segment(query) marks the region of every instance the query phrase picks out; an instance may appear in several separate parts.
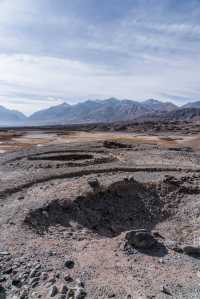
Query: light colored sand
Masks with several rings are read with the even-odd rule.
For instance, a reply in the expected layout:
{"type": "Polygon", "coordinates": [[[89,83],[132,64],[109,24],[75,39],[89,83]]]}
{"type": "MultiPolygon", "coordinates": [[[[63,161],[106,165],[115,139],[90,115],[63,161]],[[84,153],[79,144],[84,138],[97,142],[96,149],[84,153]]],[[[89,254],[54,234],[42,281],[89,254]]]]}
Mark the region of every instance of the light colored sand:
{"type": "Polygon", "coordinates": [[[42,146],[54,144],[75,143],[85,143],[95,141],[114,140],[119,142],[138,143],[155,144],[159,145],[163,147],[191,147],[196,150],[200,150],[200,135],[186,136],[174,136],[172,135],[168,136],[162,135],[158,136],[150,135],[152,136],[147,135],[123,132],[67,132],[62,134],[53,132],[48,133],[40,131],[34,131],[32,132],[25,132],[20,136],[16,136],[9,133],[7,134],[1,135],[0,149],[0,153],[17,150],[17,149],[30,148],[33,146],[42,146]]]}

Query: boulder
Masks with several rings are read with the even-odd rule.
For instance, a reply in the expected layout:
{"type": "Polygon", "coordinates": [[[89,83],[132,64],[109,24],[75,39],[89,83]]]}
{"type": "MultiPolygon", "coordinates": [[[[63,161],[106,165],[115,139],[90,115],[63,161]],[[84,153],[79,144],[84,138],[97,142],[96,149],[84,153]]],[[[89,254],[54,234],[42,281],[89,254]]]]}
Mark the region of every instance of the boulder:
{"type": "Polygon", "coordinates": [[[142,230],[144,229],[140,230],[133,230],[128,232],[125,237],[129,245],[130,245],[135,248],[142,249],[148,249],[155,245],[156,244],[156,240],[154,238],[151,234],[151,233],[146,230],[142,230]]]}

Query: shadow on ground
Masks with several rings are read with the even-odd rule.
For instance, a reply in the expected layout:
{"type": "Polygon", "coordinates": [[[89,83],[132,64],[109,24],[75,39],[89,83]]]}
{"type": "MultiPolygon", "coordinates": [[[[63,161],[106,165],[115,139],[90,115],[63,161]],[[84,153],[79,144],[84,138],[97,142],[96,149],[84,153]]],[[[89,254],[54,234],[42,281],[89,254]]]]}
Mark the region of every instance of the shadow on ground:
{"type": "Polygon", "coordinates": [[[123,232],[133,229],[144,228],[151,230],[157,223],[161,221],[161,214],[162,202],[156,190],[136,181],[121,181],[111,184],[108,188],[88,193],[73,200],[67,200],[63,201],[55,200],[45,206],[29,212],[25,219],[25,224],[26,224],[40,234],[45,233],[49,227],[60,225],[69,228],[72,221],[78,223],[80,227],[86,228],[99,235],[105,237],[115,237],[123,232]]]}
{"type": "Polygon", "coordinates": [[[163,257],[168,254],[168,251],[164,244],[161,243],[157,241],[157,242],[152,248],[148,249],[137,249],[137,251],[146,255],[148,255],[162,258],[163,257]]]}

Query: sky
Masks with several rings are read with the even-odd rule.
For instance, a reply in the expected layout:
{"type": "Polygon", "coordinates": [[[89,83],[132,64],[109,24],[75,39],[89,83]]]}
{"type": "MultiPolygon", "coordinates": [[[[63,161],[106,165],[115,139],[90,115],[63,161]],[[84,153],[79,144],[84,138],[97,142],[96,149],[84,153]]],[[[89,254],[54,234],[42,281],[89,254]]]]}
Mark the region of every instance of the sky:
{"type": "Polygon", "coordinates": [[[0,105],[10,108],[19,110],[29,115],[35,111],[64,102],[75,103],[89,99],[102,99],[113,97],[124,99],[142,100],[153,98],[165,101],[172,101],[180,105],[190,101],[200,100],[200,0],[78,0],[0,0],[0,105]]]}

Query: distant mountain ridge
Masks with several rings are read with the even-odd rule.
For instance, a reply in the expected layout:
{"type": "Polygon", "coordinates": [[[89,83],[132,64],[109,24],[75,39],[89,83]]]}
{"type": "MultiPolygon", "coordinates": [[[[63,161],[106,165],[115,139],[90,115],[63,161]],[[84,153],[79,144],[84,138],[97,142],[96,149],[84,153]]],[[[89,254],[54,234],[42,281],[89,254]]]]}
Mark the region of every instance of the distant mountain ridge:
{"type": "Polygon", "coordinates": [[[187,107],[189,108],[185,108],[177,109],[177,110],[166,113],[163,117],[163,119],[171,121],[200,121],[200,107],[198,108],[193,108],[187,107]]]}
{"type": "Polygon", "coordinates": [[[200,101],[194,101],[196,102],[191,102],[186,104],[181,107],[183,108],[200,108],[200,101]]]}
{"type": "Polygon", "coordinates": [[[111,98],[106,100],[88,100],[84,102],[73,105],[66,104],[64,103],[60,105],[49,108],[35,113],[30,116],[29,122],[50,123],[74,123],[109,122],[129,120],[142,116],[145,114],[156,112],[167,112],[172,111],[178,108],[177,106],[169,102],[161,102],[157,100],[151,99],[147,100],[143,102],[139,102],[130,100],[119,100],[115,98],[111,98]]]}
{"type": "Polygon", "coordinates": [[[11,110],[6,108],[2,106],[0,106],[0,125],[11,125],[9,124],[16,125],[24,122],[28,119],[27,118],[24,114],[20,112],[15,110],[11,110]]]}
{"type": "Polygon", "coordinates": [[[199,119],[200,101],[189,103],[181,107],[179,107],[170,102],[163,102],[153,99],[149,99],[142,102],[125,99],[126,100],[121,100],[114,98],[110,98],[105,100],[87,100],[87,101],[72,105],[65,103],[55,106],[33,113],[30,117],[26,117],[23,113],[14,110],[10,110],[0,106],[0,126],[33,125],[48,125],[71,124],[107,122],[129,121],[136,120],[144,121],[149,119],[154,120],[160,120],[164,119],[171,120],[188,120],[199,119]]]}

